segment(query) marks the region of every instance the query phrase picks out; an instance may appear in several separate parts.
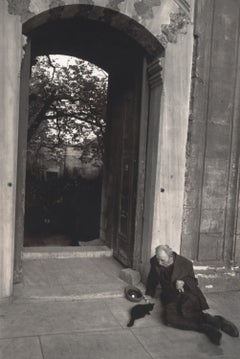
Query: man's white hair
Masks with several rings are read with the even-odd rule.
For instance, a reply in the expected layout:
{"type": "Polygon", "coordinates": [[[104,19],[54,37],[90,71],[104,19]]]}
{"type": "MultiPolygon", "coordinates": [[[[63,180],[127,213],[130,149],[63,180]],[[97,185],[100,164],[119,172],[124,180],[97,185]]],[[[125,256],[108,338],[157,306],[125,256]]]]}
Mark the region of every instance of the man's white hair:
{"type": "Polygon", "coordinates": [[[156,253],[161,252],[159,251],[163,251],[169,256],[173,256],[173,250],[167,245],[158,245],[156,248],[156,253]]]}

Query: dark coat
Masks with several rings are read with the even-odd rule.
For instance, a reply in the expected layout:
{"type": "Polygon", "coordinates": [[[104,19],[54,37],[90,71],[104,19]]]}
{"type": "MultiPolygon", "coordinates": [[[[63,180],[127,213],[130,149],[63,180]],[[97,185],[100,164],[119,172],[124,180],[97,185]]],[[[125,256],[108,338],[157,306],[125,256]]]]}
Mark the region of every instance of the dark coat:
{"type": "MultiPolygon", "coordinates": [[[[191,261],[181,256],[174,253],[175,257],[171,279],[171,285],[176,289],[176,281],[180,280],[184,281],[184,293],[187,297],[188,292],[190,297],[198,298],[197,302],[199,303],[199,310],[204,310],[209,308],[206,300],[203,294],[198,286],[198,282],[194,274],[193,266],[191,261]]],[[[157,259],[155,254],[155,256],[151,258],[150,262],[151,266],[147,281],[146,290],[146,295],[155,296],[156,287],[160,284],[161,287],[160,272],[164,268],[160,266],[157,259]]]]}

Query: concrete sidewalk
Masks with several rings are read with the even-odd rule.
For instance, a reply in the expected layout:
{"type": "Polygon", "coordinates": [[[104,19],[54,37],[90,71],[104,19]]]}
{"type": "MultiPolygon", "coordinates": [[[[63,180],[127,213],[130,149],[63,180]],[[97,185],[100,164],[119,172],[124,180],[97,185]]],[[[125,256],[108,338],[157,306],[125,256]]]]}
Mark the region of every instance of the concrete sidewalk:
{"type": "MultiPolygon", "coordinates": [[[[240,339],[230,337],[223,333],[221,346],[217,347],[210,343],[203,334],[178,330],[164,326],[160,319],[160,306],[157,300],[153,311],[151,315],[137,321],[131,329],[126,326],[129,318],[129,310],[134,304],[126,300],[123,296],[123,289],[126,284],[117,277],[121,266],[111,258],[86,258],[86,262],[81,259],[50,261],[24,261],[25,278],[24,283],[16,288],[15,297],[12,303],[0,305],[0,359],[101,359],[170,359],[177,358],[194,359],[213,358],[234,359],[238,358],[240,350],[240,339]],[[81,294],[89,292],[89,299],[81,299],[81,294]],[[109,295],[99,295],[94,298],[96,290],[109,295]],[[84,268],[93,269],[89,274],[84,268]],[[86,292],[80,294],[81,289],[86,292]],[[61,298],[61,289],[64,294],[61,298]]],[[[221,314],[232,320],[240,327],[240,292],[225,292],[227,293],[207,294],[207,298],[210,305],[212,314],[221,314]]]]}

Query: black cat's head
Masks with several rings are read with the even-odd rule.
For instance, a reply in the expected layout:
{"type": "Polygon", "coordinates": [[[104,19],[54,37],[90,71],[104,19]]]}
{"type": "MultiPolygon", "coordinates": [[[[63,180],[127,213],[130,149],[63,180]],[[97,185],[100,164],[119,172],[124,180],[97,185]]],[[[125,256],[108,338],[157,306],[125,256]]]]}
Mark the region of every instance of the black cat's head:
{"type": "Polygon", "coordinates": [[[149,303],[148,306],[148,308],[150,311],[153,310],[154,306],[154,303],[149,303]]]}

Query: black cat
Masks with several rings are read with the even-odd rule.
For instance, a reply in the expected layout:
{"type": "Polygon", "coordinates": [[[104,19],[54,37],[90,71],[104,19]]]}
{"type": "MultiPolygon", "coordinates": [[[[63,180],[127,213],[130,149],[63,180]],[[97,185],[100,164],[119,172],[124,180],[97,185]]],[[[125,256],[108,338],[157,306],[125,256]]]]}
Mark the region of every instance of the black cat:
{"type": "Polygon", "coordinates": [[[131,310],[130,312],[131,318],[127,326],[130,327],[134,325],[134,321],[137,319],[143,318],[146,314],[150,315],[150,311],[152,311],[154,306],[154,304],[153,303],[150,303],[146,304],[142,304],[144,305],[138,304],[140,305],[135,305],[131,310]]]}

